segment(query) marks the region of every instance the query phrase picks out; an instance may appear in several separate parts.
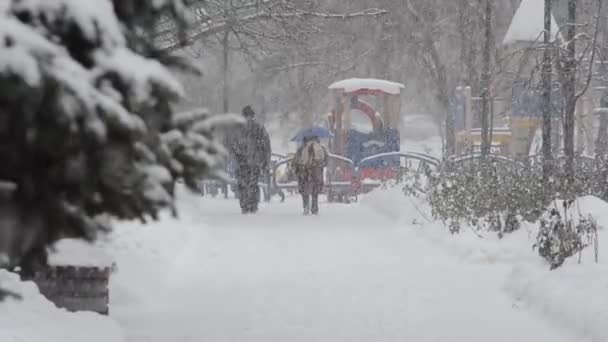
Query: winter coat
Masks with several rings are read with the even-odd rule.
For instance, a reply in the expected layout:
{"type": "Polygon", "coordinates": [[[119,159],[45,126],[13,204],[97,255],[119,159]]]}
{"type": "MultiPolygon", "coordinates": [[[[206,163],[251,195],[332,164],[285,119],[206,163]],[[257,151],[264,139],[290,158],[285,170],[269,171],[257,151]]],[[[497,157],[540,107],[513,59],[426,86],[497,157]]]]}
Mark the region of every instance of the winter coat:
{"type": "Polygon", "coordinates": [[[318,142],[314,141],[310,141],[299,148],[294,158],[293,162],[298,182],[298,189],[300,193],[306,195],[322,193],[324,183],[323,176],[323,169],[327,166],[329,154],[325,148],[318,142]]]}
{"type": "Polygon", "coordinates": [[[244,125],[234,132],[230,146],[230,152],[239,165],[245,165],[249,167],[259,168],[266,171],[270,166],[271,152],[271,148],[269,136],[264,126],[252,119],[248,119],[245,125],[244,125]]]}

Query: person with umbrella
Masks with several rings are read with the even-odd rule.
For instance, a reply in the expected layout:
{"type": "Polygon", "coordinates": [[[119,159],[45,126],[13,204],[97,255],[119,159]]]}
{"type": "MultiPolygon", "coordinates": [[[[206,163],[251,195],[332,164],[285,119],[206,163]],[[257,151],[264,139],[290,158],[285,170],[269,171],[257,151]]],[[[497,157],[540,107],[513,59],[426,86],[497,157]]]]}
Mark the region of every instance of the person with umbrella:
{"type": "Polygon", "coordinates": [[[301,140],[302,144],[296,153],[293,160],[293,165],[298,183],[298,190],[302,197],[303,209],[304,215],[312,214],[317,215],[319,210],[318,203],[318,196],[323,188],[323,169],[327,166],[329,155],[326,149],[320,142],[319,137],[324,137],[328,136],[329,132],[316,129],[310,129],[300,132],[293,140],[301,140]]]}

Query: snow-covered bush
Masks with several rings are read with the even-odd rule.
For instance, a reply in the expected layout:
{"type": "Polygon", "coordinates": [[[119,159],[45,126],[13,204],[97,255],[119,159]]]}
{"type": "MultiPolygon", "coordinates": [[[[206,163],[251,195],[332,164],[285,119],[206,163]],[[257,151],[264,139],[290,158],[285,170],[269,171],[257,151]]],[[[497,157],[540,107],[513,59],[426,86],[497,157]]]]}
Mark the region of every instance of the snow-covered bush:
{"type": "Polygon", "coordinates": [[[431,177],[432,172],[428,166],[424,165],[423,166],[422,172],[412,172],[408,169],[404,169],[400,171],[395,182],[401,186],[403,191],[406,196],[421,197],[425,196],[425,192],[428,187],[428,182],[430,175],[431,177]]]}
{"type": "Polygon", "coordinates": [[[553,176],[547,183],[543,183],[541,163],[530,162],[526,164],[499,158],[491,157],[485,161],[476,158],[462,159],[455,162],[448,162],[438,171],[431,176],[427,193],[434,218],[442,220],[453,234],[459,232],[463,224],[482,230],[498,232],[499,236],[519,228],[522,221],[539,222],[539,231],[536,242],[533,247],[538,250],[539,255],[548,261],[553,269],[559,267],[569,257],[581,252],[586,246],[593,246],[597,255],[597,223],[592,216],[575,212],[575,200],[555,201],[556,205],[547,210],[552,200],[562,195],[568,198],[577,198],[588,195],[594,195],[601,198],[605,190],[600,186],[602,180],[601,163],[588,158],[579,158],[572,183],[567,181],[562,162],[554,163],[553,176]]]}
{"type": "Polygon", "coordinates": [[[590,195],[606,199],[606,173],[606,163],[600,159],[596,159],[589,157],[581,156],[577,156],[574,165],[574,173],[570,185],[567,181],[568,179],[565,169],[565,158],[558,158],[553,169],[552,179],[551,183],[552,191],[557,197],[564,198],[575,198],[583,196],[590,195]]]}
{"type": "Polygon", "coordinates": [[[532,248],[537,249],[540,256],[547,260],[550,264],[550,268],[554,269],[562,265],[566,259],[579,253],[579,261],[581,256],[580,252],[585,248],[590,245],[594,246],[596,252],[595,255],[597,263],[597,249],[598,245],[597,236],[597,231],[598,227],[595,219],[591,215],[584,216],[580,214],[575,215],[574,210],[574,205],[575,201],[562,201],[562,214],[556,206],[544,214],[539,223],[540,225],[536,241],[532,248]]]}
{"type": "Polygon", "coordinates": [[[178,100],[185,92],[169,70],[169,66],[196,72],[186,60],[162,54],[145,38],[161,16],[174,18],[179,28],[187,23],[182,0],[0,0],[0,144],[0,259],[0,267],[8,267],[20,264],[25,270],[45,261],[45,246],[62,237],[94,238],[96,233],[109,229],[107,214],[122,219],[155,217],[160,209],[171,205],[173,200],[173,183],[180,177],[192,188],[197,177],[215,174],[224,152],[222,146],[214,136],[218,127],[228,123],[224,117],[215,117],[201,111],[179,115],[172,113],[171,102],[178,100]]]}
{"type": "Polygon", "coordinates": [[[543,196],[544,191],[541,186],[540,170],[512,161],[491,158],[485,161],[475,158],[452,162],[448,162],[438,171],[431,176],[427,193],[434,217],[443,221],[449,226],[452,233],[458,232],[462,224],[468,224],[475,228],[494,231],[500,234],[507,233],[519,228],[521,219],[534,221],[546,206],[543,196]]]}

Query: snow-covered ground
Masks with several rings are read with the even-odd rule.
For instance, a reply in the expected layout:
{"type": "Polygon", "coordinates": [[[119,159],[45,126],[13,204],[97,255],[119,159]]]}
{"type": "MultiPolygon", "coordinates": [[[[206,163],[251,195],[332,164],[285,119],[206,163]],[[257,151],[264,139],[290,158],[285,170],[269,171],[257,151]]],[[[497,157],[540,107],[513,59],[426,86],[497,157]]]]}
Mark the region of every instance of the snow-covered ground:
{"type": "MultiPolygon", "coordinates": [[[[572,306],[567,293],[542,293],[547,298],[535,296],[538,289],[561,287],[550,280],[565,271],[573,279],[580,265],[567,265],[561,270],[551,272],[531,250],[532,238],[524,230],[501,241],[489,236],[483,240],[472,234],[450,235],[438,224],[425,221],[429,217],[422,203],[402,197],[398,189],[375,192],[352,205],[322,204],[320,217],[302,217],[297,199],[264,205],[257,216],[241,216],[234,200],[213,199],[184,194],[180,203],[181,220],[166,218],[150,227],[132,223],[120,225],[108,246],[119,265],[112,284],[112,315],[122,326],[129,341],[415,341],[603,341],[602,316],[597,316],[580,327],[581,317],[578,311],[587,310],[587,314],[602,314],[595,309],[608,306],[604,297],[589,307],[582,303],[572,306]],[[566,320],[551,314],[570,308],[579,319],[566,320]],[[555,301],[550,308],[545,301],[555,301]]],[[[584,271],[588,280],[605,278],[598,269],[584,271]]],[[[594,286],[597,296],[602,297],[599,286],[594,286]]]]}
{"type": "MultiPolygon", "coordinates": [[[[88,262],[117,262],[117,271],[112,275],[110,318],[88,313],[69,313],[58,309],[40,296],[33,284],[20,282],[11,273],[0,273],[2,286],[23,294],[25,301],[10,301],[0,304],[0,341],[123,341],[201,341],[593,341],[608,341],[608,299],[605,295],[608,285],[608,267],[600,250],[600,263],[594,264],[591,250],[584,252],[580,266],[575,257],[553,272],[531,248],[536,232],[533,225],[500,239],[490,234],[481,237],[467,230],[458,235],[450,235],[442,225],[431,221],[428,208],[419,200],[404,197],[399,188],[377,190],[351,205],[322,203],[320,217],[301,216],[298,198],[263,205],[258,215],[242,216],[234,200],[206,198],[179,190],[180,219],[164,216],[159,222],[144,226],[136,222],[121,223],[108,239],[91,248],[92,258],[74,243],[63,243],[53,261],[60,262],[71,253],[88,262]]],[[[608,204],[592,198],[581,200],[581,210],[594,213],[600,223],[608,223],[608,204]]],[[[600,246],[607,235],[603,229],[600,233],[600,246]]]]}
{"type": "Polygon", "coordinates": [[[107,317],[87,312],[72,313],[57,308],[39,293],[38,289],[34,283],[20,281],[17,275],[0,269],[0,284],[4,290],[8,290],[22,296],[21,300],[9,298],[0,304],[0,341],[5,342],[118,342],[125,341],[122,329],[115,321],[107,317]]]}
{"type": "Polygon", "coordinates": [[[476,232],[464,229],[459,235],[451,235],[439,222],[432,222],[430,210],[421,201],[409,198],[404,200],[400,189],[394,188],[373,193],[364,200],[365,205],[372,207],[375,211],[400,223],[402,227],[411,227],[415,235],[439,249],[466,264],[475,264],[492,270],[500,284],[498,289],[509,295],[514,305],[534,313],[553,326],[559,327],[568,336],[574,335],[578,341],[608,341],[608,298],[605,294],[608,289],[608,263],[605,259],[603,243],[608,239],[608,203],[593,197],[584,197],[578,201],[574,212],[584,215],[591,214],[599,223],[599,262],[595,263],[594,250],[590,247],[583,251],[580,264],[578,255],[568,259],[563,266],[551,272],[548,265],[532,249],[538,230],[536,225],[526,225],[521,229],[500,239],[496,234],[487,233],[481,236],[476,232]]]}

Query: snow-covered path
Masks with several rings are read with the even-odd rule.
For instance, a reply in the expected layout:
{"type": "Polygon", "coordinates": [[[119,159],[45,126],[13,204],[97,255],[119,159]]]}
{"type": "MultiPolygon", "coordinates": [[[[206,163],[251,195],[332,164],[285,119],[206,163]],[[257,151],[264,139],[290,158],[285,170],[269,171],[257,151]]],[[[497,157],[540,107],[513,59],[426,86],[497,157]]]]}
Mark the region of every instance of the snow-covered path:
{"type": "Polygon", "coordinates": [[[412,232],[413,227],[405,227],[363,205],[322,205],[320,217],[301,217],[297,200],[265,205],[257,216],[241,216],[234,201],[191,197],[181,206],[182,220],[159,224],[175,230],[175,241],[162,241],[164,234],[149,232],[160,246],[175,245],[175,255],[168,257],[158,250],[135,257],[130,252],[118,257],[120,272],[115,278],[113,315],[126,330],[128,341],[264,341],[473,341],[570,341],[562,331],[529,312],[500,290],[507,270],[499,265],[468,264],[453,257],[412,232]]]}

